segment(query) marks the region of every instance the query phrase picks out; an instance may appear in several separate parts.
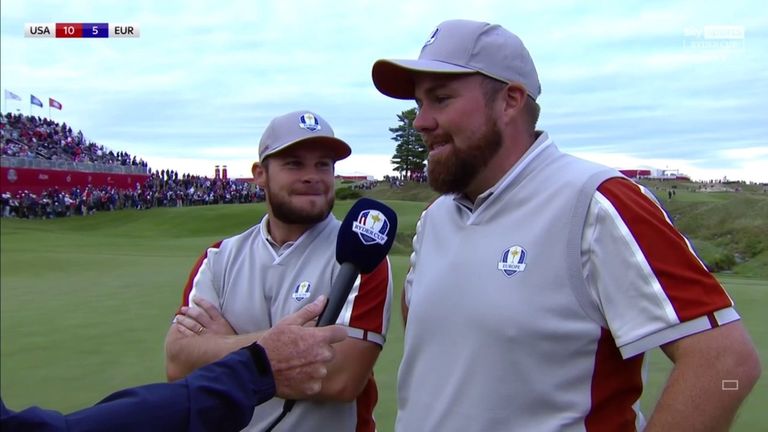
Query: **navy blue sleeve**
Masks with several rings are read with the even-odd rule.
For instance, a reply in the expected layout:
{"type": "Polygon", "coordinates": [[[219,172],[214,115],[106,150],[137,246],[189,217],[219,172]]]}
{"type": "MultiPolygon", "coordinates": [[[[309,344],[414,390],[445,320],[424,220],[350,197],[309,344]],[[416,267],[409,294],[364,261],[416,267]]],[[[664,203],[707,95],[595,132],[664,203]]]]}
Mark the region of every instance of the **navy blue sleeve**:
{"type": "Polygon", "coordinates": [[[27,431],[50,432],[58,432],[67,430],[65,418],[61,413],[36,407],[31,407],[19,412],[15,412],[8,410],[1,398],[0,401],[0,430],[4,431],[27,431]]]}
{"type": "Polygon", "coordinates": [[[9,410],[0,402],[0,423],[3,431],[61,431],[78,432],[110,430],[115,432],[142,431],[187,431],[192,432],[215,431],[239,431],[251,421],[254,407],[275,396],[275,384],[262,348],[254,345],[250,349],[243,349],[233,353],[219,361],[199,369],[185,378],[171,383],[145,385],[116,392],[95,405],[68,415],[34,407],[15,413],[9,410]]]}

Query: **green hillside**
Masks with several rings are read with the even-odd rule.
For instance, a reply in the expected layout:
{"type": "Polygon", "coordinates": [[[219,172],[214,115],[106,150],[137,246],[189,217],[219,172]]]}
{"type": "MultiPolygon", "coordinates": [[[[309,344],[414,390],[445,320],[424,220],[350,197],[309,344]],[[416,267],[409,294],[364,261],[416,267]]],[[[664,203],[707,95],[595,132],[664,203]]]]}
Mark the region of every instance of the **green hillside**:
{"type": "Polygon", "coordinates": [[[763,188],[756,185],[749,186],[741,185],[728,187],[733,191],[703,192],[696,183],[678,182],[645,182],[646,186],[653,190],[667,211],[677,228],[691,241],[702,258],[711,270],[751,277],[768,277],[768,193],[763,192],[763,188]],[[674,191],[673,197],[669,198],[669,191],[674,191]]]}
{"type": "MultiPolygon", "coordinates": [[[[643,182],[657,197],[667,211],[675,225],[691,242],[699,255],[712,271],[749,277],[768,278],[768,193],[763,192],[763,187],[756,185],[740,185],[741,192],[700,192],[696,183],[658,181],[654,182],[643,182]],[[667,192],[674,190],[674,196],[670,199],[667,192]]],[[[370,191],[358,191],[362,195],[381,200],[415,201],[423,207],[437,196],[426,184],[409,183],[399,189],[383,184],[370,191]]],[[[406,223],[401,231],[401,238],[414,235],[407,227],[412,226],[406,223]]]]}

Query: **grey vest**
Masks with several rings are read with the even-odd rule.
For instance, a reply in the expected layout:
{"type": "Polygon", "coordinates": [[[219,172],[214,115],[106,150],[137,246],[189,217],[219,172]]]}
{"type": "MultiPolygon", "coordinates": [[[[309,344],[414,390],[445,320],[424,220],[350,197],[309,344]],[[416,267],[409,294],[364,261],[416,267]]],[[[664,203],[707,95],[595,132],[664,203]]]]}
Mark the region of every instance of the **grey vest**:
{"type": "Polygon", "coordinates": [[[583,430],[583,417],[589,408],[589,390],[597,343],[604,321],[583,280],[580,251],[581,235],[589,203],[598,185],[619,172],[560,152],[553,143],[548,143],[473,214],[448,196],[440,197],[423,215],[414,245],[418,252],[412,264],[408,323],[405,336],[405,352],[399,373],[399,410],[396,429],[403,432],[466,431],[583,430]]]}

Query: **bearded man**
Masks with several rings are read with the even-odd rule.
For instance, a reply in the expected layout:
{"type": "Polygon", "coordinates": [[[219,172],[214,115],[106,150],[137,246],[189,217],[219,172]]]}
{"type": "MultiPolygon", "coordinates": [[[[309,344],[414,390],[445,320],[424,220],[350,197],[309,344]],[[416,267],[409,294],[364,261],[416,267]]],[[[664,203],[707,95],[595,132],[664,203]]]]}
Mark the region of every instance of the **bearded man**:
{"type": "Polygon", "coordinates": [[[403,316],[407,319],[403,359],[399,368],[396,432],[533,431],[541,432],[727,430],[740,404],[755,385],[762,369],[757,353],[726,291],[700,261],[686,239],[676,230],[651,192],[612,169],[561,152],[547,132],[537,129],[541,85],[531,56],[520,38],[499,25],[467,20],[446,20],[430,33],[418,59],[382,59],[373,64],[372,75],[376,88],[387,97],[416,101],[419,111],[413,122],[428,148],[428,180],[433,189],[442,194],[419,218],[403,294],[403,316]],[[659,346],[674,365],[661,397],[647,421],[639,407],[645,379],[645,353],[659,346]]]}
{"type": "MultiPolygon", "coordinates": [[[[167,373],[169,380],[177,379],[244,346],[250,345],[282,318],[295,312],[321,295],[327,296],[340,267],[335,258],[335,246],[340,223],[331,213],[335,198],[334,163],[349,156],[351,150],[348,144],[335,136],[330,125],[317,114],[309,111],[296,111],[274,118],[263,133],[259,147],[259,161],[253,165],[254,180],[266,193],[267,213],[260,222],[243,233],[216,243],[207,249],[194,266],[184,289],[182,304],[167,334],[166,343],[167,373]]],[[[374,431],[373,409],[378,397],[372,370],[384,343],[389,320],[392,289],[390,265],[387,258],[372,272],[358,278],[336,323],[345,327],[350,337],[334,345],[336,357],[328,366],[320,391],[309,400],[299,401],[275,430],[296,431],[328,430],[341,431],[374,431]]],[[[284,400],[276,398],[255,409],[253,418],[246,431],[263,431],[281,412],[284,400]]]]}

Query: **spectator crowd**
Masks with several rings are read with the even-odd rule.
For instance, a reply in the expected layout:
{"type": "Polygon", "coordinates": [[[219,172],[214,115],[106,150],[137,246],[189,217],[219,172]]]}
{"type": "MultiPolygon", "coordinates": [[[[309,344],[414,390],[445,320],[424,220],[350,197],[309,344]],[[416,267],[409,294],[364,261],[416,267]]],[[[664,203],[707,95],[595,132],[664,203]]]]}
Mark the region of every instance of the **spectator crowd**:
{"type": "Polygon", "coordinates": [[[137,183],[133,189],[118,189],[114,187],[97,187],[89,186],[82,190],[76,187],[66,191],[55,188],[44,191],[40,196],[27,191],[23,191],[13,194],[6,192],[0,197],[3,217],[38,218],[50,218],[77,215],[90,215],[97,211],[112,211],[130,208],[140,210],[156,207],[172,207],[259,202],[265,199],[264,191],[245,182],[186,175],[179,177],[177,172],[163,170],[151,175],[143,184],[137,183]]]}
{"type": "Polygon", "coordinates": [[[65,123],[60,124],[52,120],[35,116],[27,116],[20,114],[14,114],[9,112],[0,117],[0,134],[2,138],[2,147],[1,152],[3,156],[26,158],[36,158],[54,161],[62,161],[108,165],[137,166],[147,168],[146,162],[122,151],[115,152],[86,139],[82,132],[73,133],[72,128],[65,123]]]}
{"type": "MultiPolygon", "coordinates": [[[[14,194],[7,192],[1,194],[2,217],[37,218],[50,218],[92,214],[97,211],[111,211],[125,209],[145,210],[155,207],[174,207],[259,202],[265,199],[265,192],[249,182],[218,178],[212,178],[179,173],[171,170],[152,171],[144,160],[123,151],[114,151],[88,140],[81,131],[74,132],[67,124],[36,116],[7,113],[0,117],[0,152],[3,157],[11,157],[98,164],[108,166],[136,166],[144,168],[150,175],[144,183],[136,183],[133,188],[124,189],[108,186],[88,186],[81,190],[77,187],[67,190],[55,188],[46,190],[38,195],[28,191],[20,191],[14,194]]],[[[407,179],[394,176],[385,176],[384,181],[392,188],[401,188],[406,181],[423,183],[427,180],[423,171],[409,174],[407,179]]],[[[350,190],[371,190],[380,183],[376,180],[367,180],[351,185],[350,190]]]]}
{"type": "Polygon", "coordinates": [[[0,117],[1,153],[3,157],[35,158],[56,161],[85,162],[104,165],[141,166],[151,175],[142,183],[136,183],[134,187],[125,189],[107,186],[88,186],[82,190],[77,187],[67,190],[49,189],[38,195],[26,190],[13,194],[6,192],[0,196],[3,217],[38,218],[49,218],[92,214],[97,211],[111,211],[129,208],[141,210],[157,207],[180,207],[185,206],[259,202],[265,199],[264,191],[248,182],[183,174],[170,170],[161,170],[153,173],[144,160],[123,151],[115,152],[86,139],[81,131],[73,133],[71,127],[64,123],[60,124],[52,120],[39,117],[8,113],[0,117]]]}

